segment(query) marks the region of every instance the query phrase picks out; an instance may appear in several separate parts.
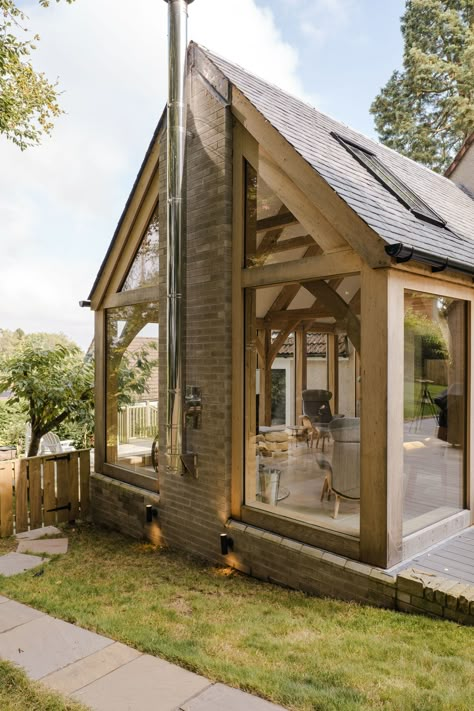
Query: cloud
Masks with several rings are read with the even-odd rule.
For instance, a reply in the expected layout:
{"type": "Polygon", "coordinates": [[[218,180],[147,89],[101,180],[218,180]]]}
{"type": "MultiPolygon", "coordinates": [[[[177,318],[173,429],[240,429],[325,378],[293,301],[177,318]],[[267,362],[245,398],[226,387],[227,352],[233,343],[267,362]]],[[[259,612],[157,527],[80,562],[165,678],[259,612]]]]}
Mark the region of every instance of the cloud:
{"type": "Polygon", "coordinates": [[[283,6],[292,11],[298,24],[301,34],[318,45],[323,45],[349,23],[356,4],[355,0],[281,0],[283,6]]]}
{"type": "MultiPolygon", "coordinates": [[[[92,334],[92,318],[77,306],[78,299],[86,298],[101,263],[166,100],[167,64],[167,5],[161,0],[81,0],[72,5],[52,3],[47,10],[31,0],[22,4],[29,18],[27,26],[42,37],[33,58],[34,66],[53,80],[58,77],[64,114],[58,120],[51,138],[45,138],[41,146],[21,152],[0,136],[0,242],[3,268],[0,283],[0,303],[4,304],[0,327],[66,332],[86,347],[92,334]]],[[[298,50],[283,39],[268,3],[262,8],[253,0],[200,0],[189,7],[189,37],[292,92],[305,97],[304,88],[298,73],[298,50]]]]}

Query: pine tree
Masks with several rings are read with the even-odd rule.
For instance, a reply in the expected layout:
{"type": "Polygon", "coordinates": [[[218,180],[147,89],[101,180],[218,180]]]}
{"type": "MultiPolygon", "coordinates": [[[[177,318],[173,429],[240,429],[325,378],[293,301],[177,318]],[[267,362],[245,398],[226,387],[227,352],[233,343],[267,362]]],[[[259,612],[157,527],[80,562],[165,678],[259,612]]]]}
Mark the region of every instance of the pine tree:
{"type": "Polygon", "coordinates": [[[474,131],[474,0],[407,0],[404,14],[401,20],[401,29],[404,39],[403,70],[394,72],[371,106],[371,112],[375,118],[375,125],[381,141],[386,145],[440,172],[446,169],[467,137],[474,131]]]}

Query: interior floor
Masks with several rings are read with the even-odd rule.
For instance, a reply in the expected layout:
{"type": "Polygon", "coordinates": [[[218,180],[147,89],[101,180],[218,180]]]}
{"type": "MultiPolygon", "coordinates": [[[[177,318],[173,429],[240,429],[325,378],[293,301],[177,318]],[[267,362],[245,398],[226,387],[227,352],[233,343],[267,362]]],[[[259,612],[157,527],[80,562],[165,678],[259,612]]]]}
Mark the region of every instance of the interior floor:
{"type": "MultiPolygon", "coordinates": [[[[463,509],[463,497],[462,450],[437,438],[437,424],[433,417],[421,421],[405,423],[404,435],[403,510],[403,536],[408,535],[444,519],[463,509]]],[[[322,465],[324,459],[331,461],[333,443],[325,440],[324,453],[320,447],[308,447],[305,442],[294,441],[290,438],[288,451],[271,457],[258,457],[257,467],[262,464],[267,468],[280,471],[280,481],[278,501],[275,506],[259,502],[252,505],[268,510],[274,510],[295,519],[352,536],[358,537],[360,528],[360,506],[359,501],[341,499],[337,518],[334,518],[334,496],[320,500],[326,472],[322,465]]]]}

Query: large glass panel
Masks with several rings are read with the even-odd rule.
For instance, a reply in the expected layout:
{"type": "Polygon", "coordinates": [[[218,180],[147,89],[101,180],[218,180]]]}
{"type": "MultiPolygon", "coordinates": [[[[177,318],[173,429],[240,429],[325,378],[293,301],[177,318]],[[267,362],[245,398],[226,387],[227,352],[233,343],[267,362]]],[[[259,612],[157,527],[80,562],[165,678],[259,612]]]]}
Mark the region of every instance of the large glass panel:
{"type": "Polygon", "coordinates": [[[134,289],[150,286],[157,285],[157,281],[159,272],[159,221],[158,206],[157,206],[145,234],[137,251],[126,278],[122,286],[121,291],[128,291],[134,289]]]}
{"type": "Polygon", "coordinates": [[[306,256],[314,256],[320,252],[319,248],[315,241],[262,178],[258,177],[251,165],[246,163],[246,214],[245,237],[245,266],[250,267],[291,261],[300,259],[306,256]]]}
{"type": "Polygon", "coordinates": [[[106,462],[155,478],[158,467],[157,454],[158,414],[158,349],[159,327],[157,302],[107,309],[106,428],[107,432],[106,462]]]}
{"type": "Polygon", "coordinates": [[[466,419],[466,302],[419,292],[405,291],[404,399],[404,457],[403,490],[404,494],[403,533],[407,535],[456,513],[464,507],[464,463],[466,419]]]}
{"type": "Polygon", "coordinates": [[[354,536],[359,535],[360,427],[357,379],[357,350],[360,340],[359,305],[360,277],[356,276],[313,284],[311,294],[303,283],[246,290],[246,503],[251,506],[354,536]]]}

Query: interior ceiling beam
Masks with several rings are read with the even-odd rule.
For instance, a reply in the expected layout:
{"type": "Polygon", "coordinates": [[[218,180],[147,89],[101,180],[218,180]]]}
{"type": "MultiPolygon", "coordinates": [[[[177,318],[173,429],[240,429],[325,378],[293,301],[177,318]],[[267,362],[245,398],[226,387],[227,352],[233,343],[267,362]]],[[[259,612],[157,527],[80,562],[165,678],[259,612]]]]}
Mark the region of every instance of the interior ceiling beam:
{"type": "Polygon", "coordinates": [[[257,232],[267,231],[271,229],[275,229],[284,228],[291,225],[298,224],[298,221],[294,215],[285,208],[284,207],[284,212],[279,213],[276,215],[257,220],[256,225],[257,232]]]}
{"type": "MultiPolygon", "coordinates": [[[[294,284],[288,284],[284,286],[274,301],[269,310],[269,312],[287,309],[299,291],[302,286],[298,283],[294,284]]],[[[314,256],[321,254],[321,248],[315,243],[306,250],[303,258],[314,256]]]]}
{"type": "Polygon", "coordinates": [[[278,354],[281,348],[287,339],[290,334],[294,331],[299,324],[299,319],[293,319],[279,334],[271,344],[269,348],[266,366],[268,368],[270,368],[278,354]]]}
{"type": "Polygon", "coordinates": [[[360,353],[360,322],[356,315],[351,308],[344,300],[329,284],[322,280],[305,282],[304,286],[318,301],[318,303],[329,309],[337,322],[338,328],[346,331],[356,350],[360,353]]]}
{"type": "Polygon", "coordinates": [[[289,177],[282,171],[280,167],[261,151],[259,157],[259,174],[268,185],[287,206],[307,232],[311,234],[316,242],[321,246],[324,253],[347,247],[347,243],[322,214],[311,200],[307,198],[289,177]]]}
{"type": "Polygon", "coordinates": [[[303,235],[279,241],[277,241],[279,236],[273,239],[274,234],[281,231],[274,230],[267,233],[272,241],[268,240],[264,246],[263,241],[259,246],[254,257],[250,261],[256,266],[261,265],[272,255],[285,252],[296,249],[300,249],[315,244],[313,238],[309,235],[303,235]]]}
{"type": "MultiPolygon", "coordinates": [[[[264,263],[282,234],[285,228],[280,226],[280,227],[266,231],[261,240],[253,255],[251,253],[247,259],[248,266],[261,264],[264,263]]],[[[289,214],[285,205],[282,205],[276,217],[282,217],[289,214]]]]}

